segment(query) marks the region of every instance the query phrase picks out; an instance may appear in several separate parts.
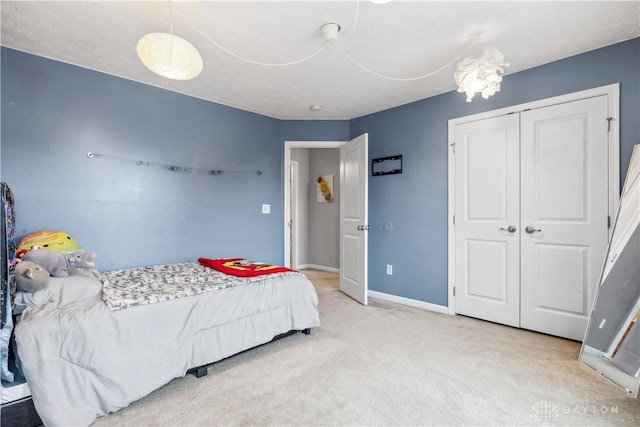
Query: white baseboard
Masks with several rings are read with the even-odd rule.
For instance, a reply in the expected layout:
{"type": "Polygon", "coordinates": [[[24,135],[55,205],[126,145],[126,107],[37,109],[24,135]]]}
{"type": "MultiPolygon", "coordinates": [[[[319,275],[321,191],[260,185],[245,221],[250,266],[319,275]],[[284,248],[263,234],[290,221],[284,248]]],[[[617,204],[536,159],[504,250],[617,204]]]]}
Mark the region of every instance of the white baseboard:
{"type": "Polygon", "coordinates": [[[301,264],[296,267],[297,270],[306,269],[312,269],[330,272],[337,273],[341,272],[339,268],[329,267],[312,264],[301,264]]]}
{"type": "Polygon", "coordinates": [[[434,304],[412,299],[397,296],[376,291],[368,290],[368,296],[374,298],[418,308],[443,314],[448,314],[448,307],[434,304]]]}

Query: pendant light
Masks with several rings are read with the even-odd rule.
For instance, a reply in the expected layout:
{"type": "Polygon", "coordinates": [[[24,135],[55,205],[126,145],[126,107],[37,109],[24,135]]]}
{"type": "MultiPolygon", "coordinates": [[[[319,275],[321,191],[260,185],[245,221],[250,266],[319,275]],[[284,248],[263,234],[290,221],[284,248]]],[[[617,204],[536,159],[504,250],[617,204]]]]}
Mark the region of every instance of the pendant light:
{"type": "Polygon", "coordinates": [[[491,47],[485,47],[482,55],[478,58],[468,57],[459,63],[454,76],[455,81],[458,87],[457,91],[467,94],[466,102],[471,102],[476,93],[480,93],[483,98],[487,99],[500,90],[502,75],[504,71],[503,67],[509,67],[508,63],[504,62],[504,56],[498,49],[491,47]]]}
{"type": "Polygon", "coordinates": [[[166,78],[177,80],[189,80],[198,76],[201,72],[203,68],[203,61],[198,51],[191,43],[184,39],[173,34],[172,7],[170,2],[171,28],[171,33],[154,32],[146,34],[138,41],[136,49],[138,56],[144,65],[153,72],[166,78]]]}
{"type": "Polygon", "coordinates": [[[136,50],[139,58],[145,66],[155,73],[164,77],[177,80],[189,80],[198,76],[201,72],[203,68],[203,61],[197,49],[190,43],[184,39],[169,33],[149,33],[144,36],[138,41],[136,50]]]}

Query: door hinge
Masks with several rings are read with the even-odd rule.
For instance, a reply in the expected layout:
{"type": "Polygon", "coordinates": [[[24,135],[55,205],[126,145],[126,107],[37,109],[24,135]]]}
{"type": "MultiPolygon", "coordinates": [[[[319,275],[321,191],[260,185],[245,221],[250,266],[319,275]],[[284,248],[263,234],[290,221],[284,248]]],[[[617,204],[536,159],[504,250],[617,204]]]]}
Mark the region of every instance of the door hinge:
{"type": "Polygon", "coordinates": [[[453,225],[455,225],[455,215],[453,215],[453,225]]]}
{"type": "Polygon", "coordinates": [[[611,227],[611,216],[608,216],[607,223],[608,229],[612,228],[611,227]]]}
{"type": "Polygon", "coordinates": [[[611,122],[613,119],[613,117],[608,117],[607,119],[606,117],[607,123],[607,131],[610,132],[611,130],[611,122]]]}
{"type": "Polygon", "coordinates": [[[452,147],[452,151],[454,155],[455,153],[455,145],[456,145],[454,141],[452,144],[449,145],[452,147]]]}
{"type": "Polygon", "coordinates": [[[456,292],[456,288],[454,285],[453,290],[453,296],[455,296],[456,292]]]}

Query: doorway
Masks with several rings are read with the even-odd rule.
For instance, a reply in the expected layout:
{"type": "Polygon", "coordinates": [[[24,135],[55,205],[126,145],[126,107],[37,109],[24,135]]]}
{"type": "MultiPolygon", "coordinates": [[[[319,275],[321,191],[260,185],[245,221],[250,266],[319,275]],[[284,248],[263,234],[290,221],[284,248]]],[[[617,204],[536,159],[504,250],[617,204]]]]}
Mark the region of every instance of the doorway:
{"type": "MultiPolygon", "coordinates": [[[[341,199],[343,194],[345,202],[339,204],[339,213],[334,210],[335,218],[330,225],[339,227],[338,239],[331,255],[337,256],[337,268],[328,270],[340,273],[340,290],[362,304],[367,305],[368,288],[367,271],[368,258],[367,237],[369,228],[368,222],[368,135],[364,134],[348,142],[336,141],[285,141],[283,189],[284,188],[284,255],[285,265],[291,267],[292,262],[300,262],[293,268],[318,268],[318,265],[306,265],[298,259],[292,261],[292,252],[299,253],[300,240],[299,236],[304,233],[303,228],[293,223],[293,218],[297,216],[300,223],[304,215],[295,215],[302,210],[299,202],[297,211],[293,208],[296,204],[291,193],[293,186],[291,182],[292,176],[296,169],[292,165],[292,150],[299,148],[337,148],[337,168],[328,176],[323,176],[321,171],[310,172],[307,176],[318,181],[317,204],[326,206],[329,199],[325,193],[327,181],[341,199]],[[299,238],[292,242],[292,235],[299,238]]],[[[307,186],[309,199],[316,200],[316,186],[314,181],[307,186]]],[[[327,219],[323,213],[313,219],[313,229],[320,228],[320,222],[327,219]]],[[[300,165],[297,169],[299,177],[305,176],[300,165]]],[[[309,203],[310,209],[317,206],[313,203],[309,203]]]]}
{"type": "Polygon", "coordinates": [[[287,267],[298,269],[310,268],[339,273],[338,250],[338,211],[341,201],[338,197],[335,201],[324,203],[316,203],[316,196],[315,174],[333,174],[333,188],[338,191],[340,169],[338,151],[343,142],[339,141],[330,142],[318,141],[285,141],[285,187],[284,225],[285,249],[284,258],[287,267]],[[322,236],[314,242],[311,241],[317,230],[323,226],[331,236],[322,236]],[[335,253],[331,256],[318,256],[324,247],[335,253]],[[296,172],[298,177],[293,176],[296,172]]]}

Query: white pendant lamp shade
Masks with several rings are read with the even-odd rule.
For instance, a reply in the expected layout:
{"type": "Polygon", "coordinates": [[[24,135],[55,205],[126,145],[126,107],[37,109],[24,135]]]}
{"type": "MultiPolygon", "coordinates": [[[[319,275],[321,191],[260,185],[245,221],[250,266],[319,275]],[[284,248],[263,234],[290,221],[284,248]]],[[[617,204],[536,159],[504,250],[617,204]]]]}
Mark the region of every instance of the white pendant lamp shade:
{"type": "Polygon", "coordinates": [[[155,73],[167,78],[177,80],[188,80],[197,77],[201,72],[203,68],[203,61],[198,51],[192,44],[180,37],[167,33],[149,33],[144,36],[138,41],[136,50],[139,57],[145,66],[155,73]]]}
{"type": "Polygon", "coordinates": [[[502,78],[504,71],[503,67],[509,67],[508,63],[504,62],[504,56],[497,48],[485,48],[481,57],[477,58],[467,57],[458,64],[454,77],[456,83],[458,87],[457,91],[465,93],[467,97],[466,101],[470,103],[475,93],[480,93],[485,100],[500,90],[502,78]]]}

